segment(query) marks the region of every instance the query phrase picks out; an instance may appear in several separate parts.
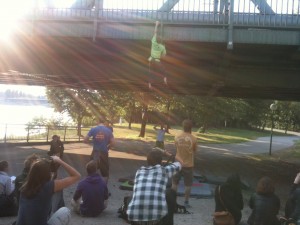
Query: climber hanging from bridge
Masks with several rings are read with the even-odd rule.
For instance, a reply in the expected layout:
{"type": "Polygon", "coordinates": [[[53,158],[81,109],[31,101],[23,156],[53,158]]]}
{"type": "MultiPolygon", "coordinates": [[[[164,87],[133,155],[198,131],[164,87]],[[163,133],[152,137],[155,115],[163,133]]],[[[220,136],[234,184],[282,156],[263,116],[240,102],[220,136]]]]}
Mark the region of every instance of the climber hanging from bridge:
{"type": "Polygon", "coordinates": [[[158,21],[156,21],[155,25],[154,34],[151,41],[152,42],[151,47],[151,54],[149,58],[148,57],[149,65],[149,79],[148,83],[149,89],[152,89],[153,80],[155,79],[162,78],[165,85],[167,85],[167,74],[165,68],[163,64],[162,59],[166,54],[166,48],[163,42],[162,35],[162,28],[161,31],[159,36],[158,31],[159,24],[162,27],[162,24],[158,21]]]}

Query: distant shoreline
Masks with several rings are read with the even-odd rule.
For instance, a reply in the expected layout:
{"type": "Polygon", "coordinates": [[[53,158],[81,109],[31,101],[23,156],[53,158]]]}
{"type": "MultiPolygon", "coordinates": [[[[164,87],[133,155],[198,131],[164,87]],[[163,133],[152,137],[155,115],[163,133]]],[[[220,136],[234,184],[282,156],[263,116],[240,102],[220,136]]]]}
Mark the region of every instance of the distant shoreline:
{"type": "Polygon", "coordinates": [[[47,99],[34,99],[30,98],[26,99],[22,98],[24,99],[0,99],[0,105],[14,105],[19,106],[17,105],[28,106],[32,106],[36,105],[48,107],[51,107],[47,99]]]}

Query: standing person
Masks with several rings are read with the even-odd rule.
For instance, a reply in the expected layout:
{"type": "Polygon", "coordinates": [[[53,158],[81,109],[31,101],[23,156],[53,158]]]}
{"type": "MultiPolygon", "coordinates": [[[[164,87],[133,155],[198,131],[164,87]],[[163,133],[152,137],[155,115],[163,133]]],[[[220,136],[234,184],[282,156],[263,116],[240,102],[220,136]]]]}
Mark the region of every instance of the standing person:
{"type": "Polygon", "coordinates": [[[102,176],[106,182],[107,183],[108,182],[109,174],[109,148],[113,145],[114,141],[114,137],[110,129],[107,128],[104,124],[105,120],[103,118],[99,118],[98,124],[99,125],[95,127],[90,129],[90,130],[84,139],[84,143],[88,143],[90,137],[94,138],[93,139],[93,148],[91,156],[91,159],[96,160],[98,163],[98,167],[100,170],[102,176]]]}
{"type": "Polygon", "coordinates": [[[279,225],[280,223],[278,218],[277,217],[280,207],[280,199],[274,193],[275,189],[273,180],[271,178],[267,177],[262,177],[258,182],[257,184],[256,191],[251,197],[249,202],[249,206],[252,210],[252,212],[247,222],[250,225],[254,225],[258,224],[263,225],[279,225]]]}
{"type": "Polygon", "coordinates": [[[17,221],[16,225],[31,225],[35,224],[42,225],[65,225],[69,224],[70,220],[70,212],[68,208],[64,207],[60,208],[57,212],[53,214],[47,222],[48,217],[51,207],[51,201],[53,193],[60,191],[76,182],[80,179],[80,173],[75,169],[68,164],[63,161],[57,156],[51,156],[54,162],[59,164],[65,169],[69,176],[62,179],[51,180],[51,166],[49,160],[43,159],[38,160],[32,164],[32,165],[27,178],[25,182],[22,186],[20,190],[21,191],[17,221]]]}
{"type": "Polygon", "coordinates": [[[17,203],[19,203],[20,195],[20,189],[21,187],[24,183],[27,177],[30,170],[32,164],[40,158],[38,155],[34,154],[32,154],[25,159],[24,164],[24,168],[21,174],[16,177],[15,182],[15,195],[17,199],[17,203]]]}
{"type": "Polygon", "coordinates": [[[88,176],[79,183],[71,201],[74,211],[79,214],[86,217],[94,217],[99,215],[107,206],[108,194],[108,190],[106,182],[103,179],[97,172],[97,163],[92,160],[86,164],[86,169],[88,176]]]}
{"type": "Polygon", "coordinates": [[[241,187],[241,182],[239,174],[235,173],[228,177],[226,182],[225,183],[221,185],[217,185],[215,191],[215,212],[227,211],[227,210],[233,215],[235,222],[236,225],[241,221],[242,216],[241,209],[242,211],[244,205],[241,187]]]}
{"type": "Polygon", "coordinates": [[[152,84],[153,78],[162,77],[165,84],[167,85],[167,78],[165,69],[163,64],[161,61],[162,58],[165,57],[166,53],[166,48],[164,44],[163,43],[162,38],[158,33],[158,27],[161,23],[158,21],[156,21],[154,32],[154,34],[151,41],[151,54],[149,58],[148,57],[149,65],[149,74],[150,78],[148,83],[149,89],[152,89],[152,84]]]}
{"type": "Polygon", "coordinates": [[[300,174],[299,172],[296,176],[291,189],[290,192],[290,194],[285,206],[285,216],[286,220],[291,220],[298,224],[300,224],[300,174]]]}
{"type": "Polygon", "coordinates": [[[12,183],[11,177],[7,174],[9,165],[7,161],[0,161],[0,217],[11,216],[15,216],[17,213],[17,206],[15,197],[14,193],[14,189],[12,183]]]}
{"type": "MultiPolygon", "coordinates": [[[[61,158],[60,159],[64,158],[63,157],[64,149],[64,145],[62,141],[60,140],[60,136],[59,136],[55,134],[55,135],[52,136],[52,139],[50,143],[50,150],[48,153],[49,156],[53,156],[55,155],[61,158]]],[[[63,190],[60,191],[56,192],[55,192],[52,197],[52,204],[51,211],[50,215],[53,215],[56,211],[62,207],[66,206],[65,205],[63,194],[63,190]]],[[[54,168],[51,168],[53,175],[52,174],[52,179],[56,179],[58,175],[58,170],[60,166],[59,164],[55,163],[51,166],[54,168]]]]}
{"type": "Polygon", "coordinates": [[[52,139],[50,143],[50,151],[48,153],[49,156],[57,155],[58,156],[62,159],[64,150],[64,146],[61,140],[60,141],[60,136],[56,135],[54,135],[53,134],[52,139]]]}
{"type": "MultiPolygon", "coordinates": [[[[60,136],[56,135],[53,135],[50,144],[50,150],[47,154],[50,156],[55,156],[53,155],[59,156],[62,160],[64,150],[64,146],[60,139],[60,136]]],[[[57,176],[57,173],[60,165],[58,164],[54,164],[53,167],[53,178],[54,180],[57,176]]]]}
{"type": "Polygon", "coordinates": [[[228,0],[214,0],[214,13],[215,13],[219,12],[220,14],[227,13],[228,13],[229,9],[229,4],[228,0]],[[219,4],[219,9],[218,10],[218,6],[219,4]],[[219,1],[220,2],[220,6],[219,3],[219,1]]]}
{"type": "Polygon", "coordinates": [[[157,135],[155,147],[162,148],[160,149],[165,149],[164,144],[164,140],[165,134],[167,131],[166,127],[162,124],[161,123],[160,128],[156,128],[159,126],[155,125],[153,128],[155,131],[156,129],[157,135]]]}
{"type": "MultiPolygon", "coordinates": [[[[136,172],[134,182],[133,195],[127,210],[128,219],[132,225],[154,225],[156,224],[173,225],[173,216],[176,204],[176,195],[175,191],[171,189],[167,189],[167,183],[169,178],[181,169],[182,160],[177,156],[174,158],[179,162],[175,162],[164,167],[161,165],[163,153],[159,150],[151,150],[147,156],[147,167],[143,166],[136,172]]],[[[165,155],[170,156],[172,155],[164,150],[165,155]]]]}
{"type": "Polygon", "coordinates": [[[175,136],[176,156],[179,156],[183,161],[182,170],[174,175],[172,181],[172,188],[177,192],[178,183],[179,183],[181,177],[183,176],[184,180],[185,190],[185,199],[184,206],[187,208],[191,207],[189,203],[190,194],[193,181],[194,158],[194,155],[197,148],[197,139],[192,134],[192,121],[187,119],[183,121],[183,132],[175,136]]]}

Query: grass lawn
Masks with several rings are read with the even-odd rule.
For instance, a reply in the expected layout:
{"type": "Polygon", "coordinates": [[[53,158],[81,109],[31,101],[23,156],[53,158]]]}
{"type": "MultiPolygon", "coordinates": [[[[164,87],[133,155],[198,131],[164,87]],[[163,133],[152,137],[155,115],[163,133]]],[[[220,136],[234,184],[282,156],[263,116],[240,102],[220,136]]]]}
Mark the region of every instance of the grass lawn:
{"type": "MultiPolygon", "coordinates": [[[[226,143],[239,143],[248,141],[256,139],[260,137],[266,136],[270,136],[270,131],[246,130],[230,128],[214,129],[209,129],[204,133],[199,132],[199,128],[193,128],[193,135],[197,137],[198,143],[204,144],[213,143],[226,143]]],[[[77,135],[77,131],[75,127],[69,127],[65,130],[64,128],[56,129],[50,129],[48,133],[32,134],[28,136],[7,137],[7,142],[26,142],[27,137],[30,142],[41,142],[50,141],[53,134],[59,135],[63,141],[78,141],[83,139],[77,135]]],[[[128,123],[124,123],[121,125],[115,124],[113,128],[114,128],[114,134],[115,138],[140,141],[147,142],[156,142],[156,132],[153,128],[154,124],[147,124],[146,129],[145,137],[139,137],[140,132],[141,124],[132,124],[132,129],[128,129],[128,123]]],[[[173,126],[169,131],[170,133],[165,135],[165,143],[173,143],[175,135],[183,131],[181,126],[173,126]]],[[[84,127],[80,133],[85,136],[89,132],[90,127],[84,127]]],[[[282,133],[274,132],[274,135],[285,135],[282,133]]],[[[2,141],[0,137],[0,143],[2,141]]]]}
{"type": "Polygon", "coordinates": [[[295,146],[289,147],[291,148],[281,150],[279,151],[273,152],[271,156],[270,156],[267,154],[263,154],[253,155],[252,158],[253,160],[260,161],[273,161],[278,162],[276,161],[286,162],[299,165],[300,151],[300,141],[296,141],[294,145],[295,146]]]}
{"type": "MultiPolygon", "coordinates": [[[[229,128],[217,129],[210,129],[205,132],[207,133],[200,133],[197,128],[193,129],[193,135],[197,136],[198,143],[204,143],[202,144],[213,143],[239,143],[249,141],[261,137],[270,135],[270,131],[265,131],[245,130],[229,128]]],[[[133,140],[152,141],[156,141],[156,133],[153,128],[153,124],[147,124],[146,129],[146,133],[144,138],[138,137],[140,130],[141,124],[132,124],[132,129],[128,129],[128,124],[117,125],[117,123],[114,127],[114,135],[116,138],[120,138],[133,140]]],[[[166,134],[165,138],[165,142],[173,142],[175,135],[181,132],[182,128],[179,126],[175,126],[170,129],[170,134],[166,134]]],[[[281,133],[274,133],[274,135],[284,135],[281,133]]]]}

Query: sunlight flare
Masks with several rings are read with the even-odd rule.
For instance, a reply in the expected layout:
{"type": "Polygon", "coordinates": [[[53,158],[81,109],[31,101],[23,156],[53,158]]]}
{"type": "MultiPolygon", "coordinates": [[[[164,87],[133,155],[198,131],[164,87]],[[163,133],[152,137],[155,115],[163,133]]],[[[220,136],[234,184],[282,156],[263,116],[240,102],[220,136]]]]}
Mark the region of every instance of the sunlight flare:
{"type": "Polygon", "coordinates": [[[29,9],[33,8],[33,1],[30,1],[19,0],[15,1],[1,1],[0,14],[0,39],[3,40],[9,40],[10,37],[15,30],[18,29],[18,23],[19,19],[27,13],[29,9]]]}

